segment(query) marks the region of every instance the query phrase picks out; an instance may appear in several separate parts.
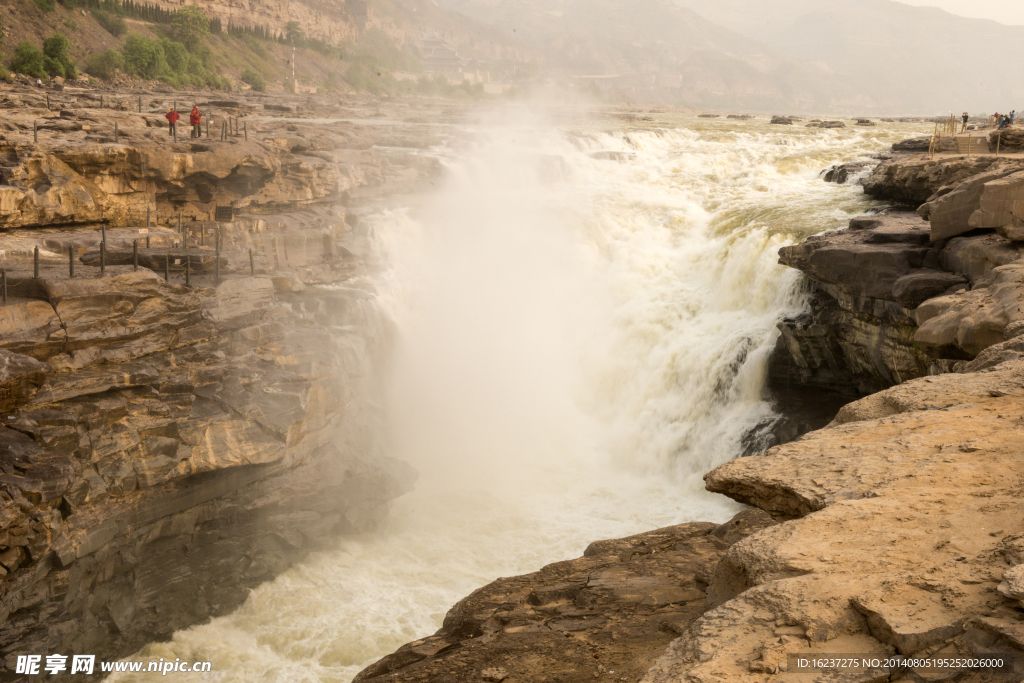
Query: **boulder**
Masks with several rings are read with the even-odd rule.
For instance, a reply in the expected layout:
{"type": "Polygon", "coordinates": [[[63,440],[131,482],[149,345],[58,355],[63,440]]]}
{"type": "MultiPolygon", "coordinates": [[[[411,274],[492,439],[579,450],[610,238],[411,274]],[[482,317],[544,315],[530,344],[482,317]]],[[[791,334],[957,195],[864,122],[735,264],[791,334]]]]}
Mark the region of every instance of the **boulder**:
{"type": "MultiPolygon", "coordinates": [[[[966,179],[947,191],[941,190],[918,209],[918,213],[931,224],[931,240],[936,241],[963,234],[983,225],[972,225],[972,218],[981,208],[981,201],[988,184],[1014,174],[1005,164],[996,164],[984,172],[966,179]]],[[[1013,196],[1017,183],[1011,181],[1001,185],[1000,189],[992,191],[988,212],[980,212],[976,222],[991,223],[1003,220],[1014,221],[1008,209],[1007,198],[1013,196]]]]}
{"type": "Polygon", "coordinates": [[[791,117],[783,116],[773,116],[769,124],[782,125],[792,125],[794,121],[791,117]]]}
{"type": "Polygon", "coordinates": [[[993,228],[1002,236],[1012,241],[1024,241],[1024,170],[985,183],[978,198],[977,207],[968,219],[968,227],[973,228],[993,228]]]}
{"type": "Polygon", "coordinates": [[[920,329],[914,334],[915,342],[939,357],[971,359],[987,348],[1006,340],[1005,331],[1010,324],[1024,320],[1024,266],[1020,262],[994,268],[991,285],[931,299],[920,305],[914,313],[920,329]]]}
{"type": "Polygon", "coordinates": [[[911,213],[899,213],[856,218],[851,221],[849,229],[811,237],[801,244],[780,249],[780,263],[801,270],[811,279],[836,286],[850,294],[897,301],[894,286],[899,279],[922,267],[938,265],[938,252],[929,245],[928,225],[911,213]]]}
{"type": "Polygon", "coordinates": [[[867,169],[877,165],[877,161],[866,160],[858,161],[846,162],[834,165],[822,172],[822,177],[825,182],[833,182],[839,184],[844,184],[852,178],[862,173],[867,169]]]}

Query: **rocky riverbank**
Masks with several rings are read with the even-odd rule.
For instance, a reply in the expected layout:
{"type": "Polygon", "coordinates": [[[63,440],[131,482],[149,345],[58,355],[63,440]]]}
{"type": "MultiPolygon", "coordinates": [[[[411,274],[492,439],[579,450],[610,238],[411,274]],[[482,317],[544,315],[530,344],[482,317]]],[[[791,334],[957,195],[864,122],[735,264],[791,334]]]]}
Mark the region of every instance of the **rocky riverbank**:
{"type": "MultiPolygon", "coordinates": [[[[404,647],[360,674],[359,681],[573,681],[597,678],[654,683],[673,681],[949,681],[948,672],[904,669],[840,674],[790,672],[789,655],[863,653],[918,655],[1011,654],[1024,660],[1022,483],[1024,474],[1024,248],[1016,206],[1024,200],[1024,160],[1017,155],[925,158],[911,145],[897,145],[865,181],[865,192],[896,207],[852,220],[848,228],[780,250],[780,262],[804,272],[811,302],[809,313],[783,322],[770,369],[771,387],[845,397],[846,404],[828,426],[759,455],[734,460],[705,475],[706,487],[755,508],[722,527],[692,523],[618,541],[595,542],[582,559],[552,565],[534,574],[496,581],[455,605],[437,635],[404,647]]],[[[1019,681],[1023,668],[1014,673],[974,672],[954,676],[963,681],[1019,681]]]]}
{"type": "Polygon", "coordinates": [[[190,139],[183,125],[176,143],[161,122],[166,106],[189,95],[149,93],[128,98],[90,91],[56,90],[0,89],[0,257],[7,297],[0,309],[0,650],[5,668],[0,679],[15,680],[16,654],[93,654],[109,660],[240,605],[252,587],[275,576],[337,534],[369,530],[385,515],[390,501],[409,489],[415,476],[406,466],[383,456],[378,435],[382,420],[372,379],[390,337],[388,324],[372,303],[373,247],[361,218],[383,197],[415,190],[437,177],[437,160],[418,152],[438,142],[423,126],[403,119],[441,115],[431,103],[396,103],[387,114],[373,100],[240,100],[199,103],[213,121],[210,138],[190,139]]]}

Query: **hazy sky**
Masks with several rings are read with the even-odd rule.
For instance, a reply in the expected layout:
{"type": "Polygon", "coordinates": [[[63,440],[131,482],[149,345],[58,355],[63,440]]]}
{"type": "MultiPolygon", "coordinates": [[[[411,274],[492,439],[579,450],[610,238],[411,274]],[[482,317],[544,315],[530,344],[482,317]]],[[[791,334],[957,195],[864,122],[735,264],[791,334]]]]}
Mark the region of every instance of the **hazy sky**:
{"type": "Polygon", "coordinates": [[[968,2],[961,0],[898,0],[902,3],[913,5],[938,7],[956,15],[990,19],[1011,25],[1024,25],[1024,3],[1014,0],[972,0],[968,2]]]}

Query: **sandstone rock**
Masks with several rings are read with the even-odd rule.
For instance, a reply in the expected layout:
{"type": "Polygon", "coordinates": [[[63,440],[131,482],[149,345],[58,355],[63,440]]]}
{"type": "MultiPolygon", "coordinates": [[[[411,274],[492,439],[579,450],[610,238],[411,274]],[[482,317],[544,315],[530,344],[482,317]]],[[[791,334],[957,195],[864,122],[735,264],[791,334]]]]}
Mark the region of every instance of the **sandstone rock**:
{"type": "Polygon", "coordinates": [[[932,299],[922,304],[915,313],[919,328],[914,337],[915,341],[936,354],[946,357],[956,357],[956,349],[969,358],[975,356],[990,346],[1005,341],[1004,329],[1011,323],[1024,320],[1024,266],[1015,263],[994,268],[992,285],[932,299]]]}
{"type": "Polygon", "coordinates": [[[1003,572],[1003,579],[998,588],[999,592],[1009,598],[1020,601],[1024,599],[1024,565],[1017,565],[1003,572]]]}
{"type": "MultiPolygon", "coordinates": [[[[987,204],[989,208],[987,218],[985,212],[979,213],[983,197],[989,184],[1013,174],[1004,164],[997,164],[985,172],[971,177],[945,193],[931,199],[918,209],[918,213],[931,224],[931,237],[933,241],[945,239],[959,235],[978,227],[988,227],[979,223],[993,222],[1006,212],[999,213],[1002,200],[991,198],[987,204]],[[972,217],[977,224],[972,225],[972,217]],[[995,217],[990,213],[996,211],[995,217]]],[[[990,195],[1003,197],[1008,192],[1012,193],[1013,183],[1001,186],[1007,191],[1000,193],[993,190],[990,195]]]]}
{"type": "Polygon", "coordinates": [[[899,279],[926,266],[926,259],[938,265],[937,255],[928,244],[928,226],[914,215],[901,213],[853,219],[849,230],[815,236],[798,245],[780,249],[780,262],[802,271],[816,281],[834,285],[853,295],[895,300],[894,286],[899,279]]]}
{"type": "Polygon", "coordinates": [[[1023,532],[1016,474],[1024,465],[1017,446],[1024,417],[1024,363],[1006,363],[987,373],[920,378],[846,406],[834,425],[759,456],[729,462],[707,475],[708,486],[792,520],[751,534],[728,549],[708,589],[721,597],[669,648],[642,680],[654,683],[683,680],[764,681],[762,670],[792,654],[837,653],[935,652],[970,654],[1024,652],[1024,635],[1014,606],[995,590],[1011,567],[999,558],[1023,532]]]}
{"type": "Polygon", "coordinates": [[[976,210],[971,214],[968,223],[971,228],[994,228],[1002,236],[1012,241],[1024,241],[1024,172],[1017,172],[996,180],[987,182],[981,192],[976,210]]]}
{"type": "Polygon", "coordinates": [[[969,178],[994,169],[1005,175],[1024,169],[1024,160],[991,156],[969,157],[947,157],[931,160],[924,158],[912,158],[899,155],[893,159],[881,163],[864,182],[865,193],[873,198],[900,201],[918,206],[928,201],[940,191],[948,191],[969,178]]]}
{"type": "Polygon", "coordinates": [[[684,524],[622,539],[592,543],[582,558],[552,564],[532,574],[500,579],[476,591],[449,610],[441,629],[432,636],[408,644],[362,671],[355,680],[384,682],[434,680],[448,676],[452,680],[536,680],[538,672],[565,681],[588,681],[604,675],[636,681],[669,643],[700,614],[706,596],[701,586],[729,545],[773,523],[760,511],[745,511],[722,526],[703,523],[684,524]]]}
{"type": "Polygon", "coordinates": [[[793,125],[793,120],[791,117],[781,116],[773,116],[769,124],[782,125],[793,125]]]}
{"type": "Polygon", "coordinates": [[[893,284],[893,295],[898,302],[909,309],[916,308],[927,300],[945,293],[951,289],[966,285],[966,279],[959,275],[935,269],[921,268],[914,272],[901,277],[893,284]]]}
{"type": "Polygon", "coordinates": [[[33,397],[45,380],[46,373],[49,369],[48,365],[30,357],[4,350],[0,350],[0,413],[6,413],[10,412],[20,405],[26,403],[33,397]]]}

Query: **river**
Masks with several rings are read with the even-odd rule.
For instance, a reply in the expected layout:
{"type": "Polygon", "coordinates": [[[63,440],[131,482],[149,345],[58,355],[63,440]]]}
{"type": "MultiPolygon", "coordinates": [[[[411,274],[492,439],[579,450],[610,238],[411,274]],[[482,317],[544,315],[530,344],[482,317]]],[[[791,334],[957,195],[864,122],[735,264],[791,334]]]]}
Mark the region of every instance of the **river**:
{"type": "MultiPolygon", "coordinates": [[[[866,156],[927,128],[924,124],[893,123],[831,130],[669,114],[650,114],[651,121],[557,125],[521,110],[466,127],[450,146],[434,150],[448,170],[432,195],[363,219],[382,266],[372,283],[381,312],[393,321],[399,335],[387,373],[388,452],[413,464],[421,475],[414,492],[397,500],[385,525],[373,534],[343,538],[256,590],[236,612],[176,634],[171,642],[151,645],[134,657],[212,661],[213,674],[175,674],[182,681],[346,683],[370,662],[438,629],[447,609],[474,589],[500,576],[531,572],[552,561],[580,556],[588,543],[688,521],[726,521],[740,506],[702,491],[702,473],[740,453],[742,435],[774,414],[762,391],[777,320],[805,306],[796,272],[777,265],[777,248],[839,226],[872,205],[859,186],[824,183],[818,173],[833,162],[866,156]]],[[[115,674],[110,681],[144,681],[147,674],[115,674]]]]}

